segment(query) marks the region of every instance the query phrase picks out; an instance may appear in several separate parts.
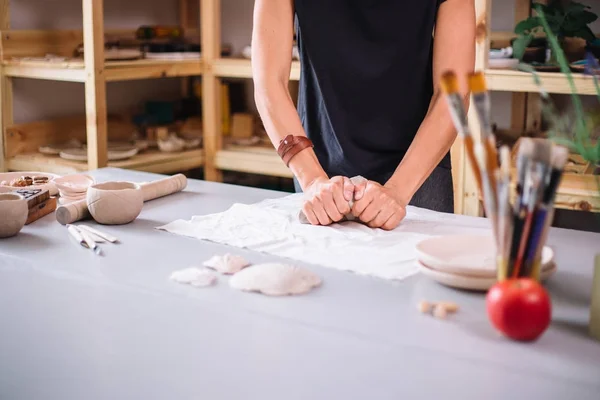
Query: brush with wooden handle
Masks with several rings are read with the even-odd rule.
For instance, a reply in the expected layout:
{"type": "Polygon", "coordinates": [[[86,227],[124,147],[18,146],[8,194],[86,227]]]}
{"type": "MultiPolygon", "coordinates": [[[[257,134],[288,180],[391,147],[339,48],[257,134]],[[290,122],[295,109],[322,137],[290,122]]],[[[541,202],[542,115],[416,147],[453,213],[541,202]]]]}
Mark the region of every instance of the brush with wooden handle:
{"type": "Polygon", "coordinates": [[[468,125],[467,118],[462,97],[459,90],[458,80],[456,74],[452,71],[447,71],[442,74],[441,81],[441,88],[446,97],[449,106],[450,114],[456,130],[463,140],[465,146],[467,157],[470,163],[480,192],[483,193],[481,173],[478,167],[478,163],[475,155],[474,146],[474,141],[468,125]]]}

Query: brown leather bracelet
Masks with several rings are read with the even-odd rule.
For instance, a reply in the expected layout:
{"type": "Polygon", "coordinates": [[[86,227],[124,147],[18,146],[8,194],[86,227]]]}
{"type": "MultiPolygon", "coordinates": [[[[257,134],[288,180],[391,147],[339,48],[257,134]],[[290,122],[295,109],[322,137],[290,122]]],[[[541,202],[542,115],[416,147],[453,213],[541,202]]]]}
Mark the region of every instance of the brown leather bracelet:
{"type": "Polygon", "coordinates": [[[299,136],[288,135],[284,139],[280,141],[277,152],[283,161],[285,165],[289,167],[289,163],[294,156],[303,150],[310,147],[310,148],[314,147],[314,146],[311,140],[304,136],[299,136]]]}

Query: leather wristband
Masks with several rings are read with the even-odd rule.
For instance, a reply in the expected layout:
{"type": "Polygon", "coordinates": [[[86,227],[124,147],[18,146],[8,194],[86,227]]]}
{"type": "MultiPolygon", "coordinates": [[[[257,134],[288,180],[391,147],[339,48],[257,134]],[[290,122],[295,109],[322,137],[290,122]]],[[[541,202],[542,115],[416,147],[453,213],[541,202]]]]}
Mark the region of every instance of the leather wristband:
{"type": "Polygon", "coordinates": [[[288,167],[291,160],[294,156],[303,150],[310,147],[310,148],[314,147],[314,146],[311,140],[304,136],[299,136],[287,135],[284,139],[280,141],[277,151],[278,154],[281,158],[286,166],[288,167]]]}

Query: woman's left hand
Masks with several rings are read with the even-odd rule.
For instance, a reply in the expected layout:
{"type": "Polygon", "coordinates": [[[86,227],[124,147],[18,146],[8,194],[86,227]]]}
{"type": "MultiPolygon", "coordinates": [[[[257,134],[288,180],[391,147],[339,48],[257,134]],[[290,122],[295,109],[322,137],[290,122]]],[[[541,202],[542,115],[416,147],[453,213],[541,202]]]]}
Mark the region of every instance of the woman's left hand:
{"type": "Polygon", "coordinates": [[[405,205],[401,202],[397,191],[373,181],[366,181],[366,182],[355,186],[354,199],[354,203],[351,211],[353,215],[372,228],[381,228],[385,230],[393,230],[399,225],[406,215],[405,205]]]}

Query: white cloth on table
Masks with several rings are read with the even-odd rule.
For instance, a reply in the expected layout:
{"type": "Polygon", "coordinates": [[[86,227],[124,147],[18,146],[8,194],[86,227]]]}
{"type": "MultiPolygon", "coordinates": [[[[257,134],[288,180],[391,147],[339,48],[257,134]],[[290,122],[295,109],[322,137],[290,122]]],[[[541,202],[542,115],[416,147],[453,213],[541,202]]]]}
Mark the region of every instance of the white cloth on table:
{"type": "Polygon", "coordinates": [[[282,198],[266,200],[252,205],[235,204],[225,212],[201,216],[194,216],[190,221],[178,220],[157,228],[172,233],[265,253],[322,266],[388,279],[402,279],[417,272],[415,246],[422,240],[436,235],[461,233],[489,234],[489,225],[464,223],[466,218],[413,207],[407,207],[407,215],[399,227],[392,231],[370,228],[360,223],[350,221],[324,226],[303,225],[297,218],[302,204],[303,194],[294,194],[282,198]]]}

